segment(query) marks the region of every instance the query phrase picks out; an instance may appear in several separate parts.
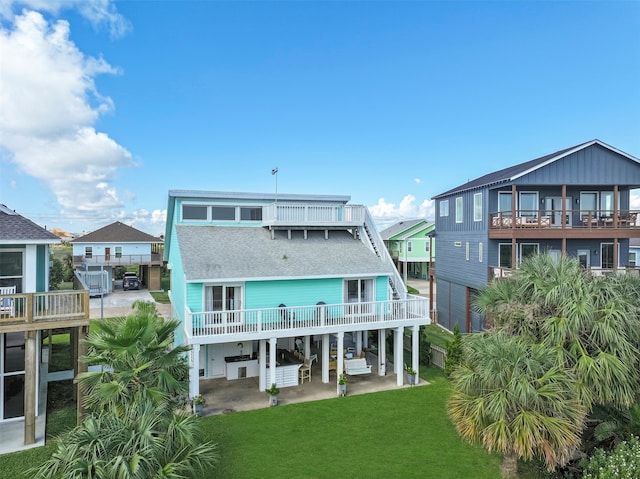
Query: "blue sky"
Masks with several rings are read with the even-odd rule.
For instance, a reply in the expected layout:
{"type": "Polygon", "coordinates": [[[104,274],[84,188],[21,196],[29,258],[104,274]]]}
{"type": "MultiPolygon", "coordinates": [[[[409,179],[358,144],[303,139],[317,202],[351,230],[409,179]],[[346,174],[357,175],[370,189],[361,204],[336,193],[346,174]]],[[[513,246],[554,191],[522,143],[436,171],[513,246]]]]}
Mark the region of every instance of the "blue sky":
{"type": "MultiPolygon", "coordinates": [[[[640,2],[606,2],[256,1],[84,1],[0,0],[0,202],[41,224],[74,232],[91,230],[119,220],[153,234],[162,234],[168,189],[270,192],[276,189],[271,169],[278,165],[278,193],[347,194],[353,203],[368,205],[382,228],[400,218],[433,217],[431,197],[477,176],[596,138],[640,158],[640,2]]],[[[640,208],[640,195],[634,195],[634,207],[640,208]]]]}

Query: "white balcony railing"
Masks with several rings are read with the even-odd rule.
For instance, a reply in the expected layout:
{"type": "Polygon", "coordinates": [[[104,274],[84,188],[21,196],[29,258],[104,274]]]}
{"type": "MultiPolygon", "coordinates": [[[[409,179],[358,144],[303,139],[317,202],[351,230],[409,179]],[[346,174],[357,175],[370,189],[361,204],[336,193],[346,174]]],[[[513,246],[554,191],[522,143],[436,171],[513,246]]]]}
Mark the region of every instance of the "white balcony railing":
{"type": "Polygon", "coordinates": [[[347,226],[359,226],[363,224],[365,217],[365,207],[360,205],[339,205],[333,206],[321,205],[291,204],[271,204],[263,207],[263,213],[262,223],[267,226],[271,225],[320,226],[336,226],[340,225],[347,226]]]}
{"type": "Polygon", "coordinates": [[[89,256],[85,255],[75,255],[73,258],[74,265],[78,265],[82,264],[89,265],[107,265],[111,266],[140,264],[157,263],[162,263],[162,253],[151,253],[149,254],[133,254],[119,255],[115,254],[107,255],[93,255],[89,256]]]}
{"type": "Polygon", "coordinates": [[[410,299],[360,303],[350,303],[243,310],[198,312],[187,310],[186,325],[187,334],[191,331],[191,337],[213,336],[217,337],[251,333],[285,333],[303,329],[308,330],[316,329],[319,333],[333,327],[338,328],[352,326],[362,329],[377,329],[384,325],[412,322],[416,324],[429,324],[429,299],[411,295],[410,299]]]}

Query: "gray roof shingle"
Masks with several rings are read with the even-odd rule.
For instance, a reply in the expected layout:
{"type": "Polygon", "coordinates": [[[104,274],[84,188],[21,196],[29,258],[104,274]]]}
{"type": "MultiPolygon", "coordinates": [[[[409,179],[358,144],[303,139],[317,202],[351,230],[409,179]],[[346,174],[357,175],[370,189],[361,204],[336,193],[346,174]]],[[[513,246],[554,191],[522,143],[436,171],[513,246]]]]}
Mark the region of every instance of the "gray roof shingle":
{"type": "Polygon", "coordinates": [[[380,234],[383,240],[387,240],[396,235],[411,228],[416,225],[422,222],[426,223],[426,219],[416,219],[412,220],[406,220],[396,223],[385,229],[380,232],[380,234]]]}
{"type": "Polygon", "coordinates": [[[123,223],[116,222],[80,237],[70,241],[72,243],[111,243],[115,242],[122,243],[163,243],[162,239],[155,237],[123,223]]]}
{"type": "Polygon", "coordinates": [[[32,243],[55,244],[61,242],[58,237],[44,228],[36,224],[32,221],[11,210],[4,205],[0,205],[0,242],[7,244],[11,242],[24,243],[32,243]]]}
{"type": "Polygon", "coordinates": [[[256,227],[232,227],[176,225],[177,237],[185,275],[187,281],[303,278],[308,277],[336,277],[385,275],[391,273],[391,269],[364,244],[345,231],[330,231],[328,240],[324,240],[324,231],[309,231],[307,240],[303,238],[301,231],[294,231],[290,241],[285,232],[279,231],[273,240],[269,230],[256,227]]]}

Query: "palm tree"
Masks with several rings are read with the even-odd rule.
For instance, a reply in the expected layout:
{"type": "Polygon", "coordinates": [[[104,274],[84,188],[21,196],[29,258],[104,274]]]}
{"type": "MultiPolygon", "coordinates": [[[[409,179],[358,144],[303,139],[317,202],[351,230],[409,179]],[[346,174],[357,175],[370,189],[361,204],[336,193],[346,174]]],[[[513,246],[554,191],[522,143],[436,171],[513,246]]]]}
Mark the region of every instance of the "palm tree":
{"type": "Polygon", "coordinates": [[[122,415],[107,413],[89,416],[85,422],[71,431],[58,441],[56,450],[44,464],[27,472],[38,479],[68,478],[123,479],[174,479],[192,477],[206,477],[208,466],[216,460],[215,446],[205,441],[199,427],[197,416],[181,413],[168,416],[158,409],[147,399],[141,399],[122,415]]]}
{"type": "Polygon", "coordinates": [[[537,255],[524,261],[513,277],[492,282],[478,295],[475,302],[477,309],[490,317],[494,328],[543,344],[557,352],[562,363],[572,370],[576,377],[581,399],[589,411],[596,405],[608,405],[621,409],[627,409],[635,404],[640,386],[640,307],[637,300],[640,290],[638,279],[628,275],[617,275],[610,277],[594,277],[581,267],[577,260],[564,256],[557,262],[547,255],[537,255]]]}
{"type": "Polygon", "coordinates": [[[543,458],[549,470],[567,462],[580,443],[580,435],[585,415],[585,409],[579,399],[572,374],[559,363],[557,353],[541,344],[533,344],[522,338],[509,335],[502,331],[485,333],[466,336],[463,340],[463,362],[452,374],[453,391],[448,404],[448,411],[460,435],[468,441],[481,444],[490,451],[503,453],[502,473],[504,477],[514,477],[517,472],[517,458],[528,460],[535,456],[543,458]]]}
{"type": "Polygon", "coordinates": [[[127,406],[135,395],[140,394],[148,398],[158,407],[162,405],[171,409],[188,394],[188,365],[186,361],[186,354],[189,350],[189,346],[173,346],[174,332],[181,322],[174,320],[165,320],[157,315],[155,308],[143,302],[137,302],[134,306],[134,314],[124,317],[92,322],[91,331],[87,339],[88,353],[84,361],[90,366],[100,366],[102,371],[81,373],[77,379],[79,385],[86,390],[86,406],[90,409],[121,408],[127,406]]]}
{"type": "Polygon", "coordinates": [[[198,419],[179,407],[188,389],[188,366],[184,357],[189,347],[173,346],[173,332],[180,323],[172,320],[166,321],[157,316],[155,308],[147,303],[137,303],[132,315],[92,323],[88,340],[88,353],[84,360],[91,366],[101,366],[104,371],[84,373],[78,376],[78,382],[88,393],[86,403],[90,414],[83,423],[58,440],[57,450],[45,464],[29,472],[36,478],[119,478],[125,479],[150,478],[167,479],[205,476],[205,469],[216,460],[216,445],[203,440],[198,419]]]}

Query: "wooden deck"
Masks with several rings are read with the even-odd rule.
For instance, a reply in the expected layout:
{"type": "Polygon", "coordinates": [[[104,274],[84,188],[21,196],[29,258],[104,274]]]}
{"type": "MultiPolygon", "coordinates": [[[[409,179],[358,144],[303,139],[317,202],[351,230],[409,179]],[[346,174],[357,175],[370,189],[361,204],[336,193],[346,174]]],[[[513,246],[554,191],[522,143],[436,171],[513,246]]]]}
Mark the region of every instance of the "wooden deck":
{"type": "Polygon", "coordinates": [[[0,332],[4,333],[8,332],[27,331],[80,326],[89,324],[89,292],[85,290],[75,290],[73,291],[62,291],[0,295],[0,332]]]}

